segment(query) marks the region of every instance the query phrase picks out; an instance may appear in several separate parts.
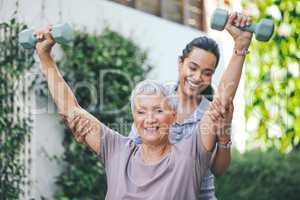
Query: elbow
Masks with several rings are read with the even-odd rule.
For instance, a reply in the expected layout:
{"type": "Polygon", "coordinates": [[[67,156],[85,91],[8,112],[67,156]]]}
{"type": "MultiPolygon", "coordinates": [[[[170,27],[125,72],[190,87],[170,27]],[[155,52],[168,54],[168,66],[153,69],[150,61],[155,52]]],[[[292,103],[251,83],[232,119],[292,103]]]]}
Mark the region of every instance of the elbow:
{"type": "Polygon", "coordinates": [[[226,170],[212,170],[213,175],[216,177],[220,177],[224,175],[225,175],[226,170]]]}
{"type": "Polygon", "coordinates": [[[225,175],[225,174],[227,171],[230,165],[230,161],[224,165],[220,166],[216,166],[216,164],[215,162],[211,168],[211,170],[214,176],[216,177],[220,177],[224,175],[225,175]]]}

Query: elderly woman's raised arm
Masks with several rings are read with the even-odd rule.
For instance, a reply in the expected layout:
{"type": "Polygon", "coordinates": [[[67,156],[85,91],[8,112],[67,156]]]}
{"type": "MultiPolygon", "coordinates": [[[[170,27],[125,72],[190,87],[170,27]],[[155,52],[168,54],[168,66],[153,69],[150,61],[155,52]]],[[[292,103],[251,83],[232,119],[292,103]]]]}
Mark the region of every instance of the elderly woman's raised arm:
{"type": "Polygon", "coordinates": [[[49,32],[49,28],[45,29],[36,33],[37,38],[44,38],[44,40],[37,43],[36,48],[37,52],[39,56],[42,67],[42,71],[46,78],[50,92],[56,105],[57,105],[59,113],[63,118],[67,126],[74,132],[76,128],[72,122],[74,119],[79,117],[85,119],[88,124],[89,129],[84,131],[90,132],[86,138],[86,143],[94,152],[99,153],[100,149],[101,127],[101,123],[94,117],[89,113],[80,107],[72,91],[63,78],[55,62],[50,54],[52,47],[55,43],[49,32]]]}

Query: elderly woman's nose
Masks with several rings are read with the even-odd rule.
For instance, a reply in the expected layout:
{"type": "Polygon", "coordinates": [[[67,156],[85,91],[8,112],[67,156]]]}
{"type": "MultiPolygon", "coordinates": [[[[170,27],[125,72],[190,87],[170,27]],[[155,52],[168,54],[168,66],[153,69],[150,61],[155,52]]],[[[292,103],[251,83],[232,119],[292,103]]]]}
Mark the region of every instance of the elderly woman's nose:
{"type": "Polygon", "coordinates": [[[145,122],[148,123],[150,123],[151,124],[156,122],[157,120],[154,115],[154,113],[148,113],[146,116],[145,122]]]}

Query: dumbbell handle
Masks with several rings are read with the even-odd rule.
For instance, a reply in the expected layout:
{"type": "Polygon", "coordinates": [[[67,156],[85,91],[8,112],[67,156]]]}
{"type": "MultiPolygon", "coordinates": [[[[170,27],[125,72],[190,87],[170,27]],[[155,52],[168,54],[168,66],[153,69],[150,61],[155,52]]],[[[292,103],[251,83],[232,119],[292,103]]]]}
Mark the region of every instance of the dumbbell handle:
{"type": "Polygon", "coordinates": [[[250,25],[243,27],[237,27],[243,31],[252,32],[250,33],[255,33],[257,25],[255,24],[250,24],[250,25]]]}
{"type": "MultiPolygon", "coordinates": [[[[31,39],[35,42],[37,42],[37,39],[35,35],[34,34],[34,30],[32,29],[26,29],[20,33],[27,31],[30,31],[31,33],[31,39]]],[[[53,31],[50,31],[50,35],[51,33],[53,31]]]]}
{"type": "MultiPolygon", "coordinates": [[[[21,34],[27,32],[27,31],[30,32],[30,36],[32,40],[36,43],[37,41],[37,39],[35,35],[34,34],[34,30],[32,29],[26,29],[21,32],[19,33],[21,34]]],[[[50,32],[51,34],[51,31],[50,32]]]]}
{"type": "Polygon", "coordinates": [[[36,43],[37,41],[37,39],[35,35],[34,34],[34,30],[32,29],[28,30],[33,33],[31,35],[32,40],[36,43]]]}

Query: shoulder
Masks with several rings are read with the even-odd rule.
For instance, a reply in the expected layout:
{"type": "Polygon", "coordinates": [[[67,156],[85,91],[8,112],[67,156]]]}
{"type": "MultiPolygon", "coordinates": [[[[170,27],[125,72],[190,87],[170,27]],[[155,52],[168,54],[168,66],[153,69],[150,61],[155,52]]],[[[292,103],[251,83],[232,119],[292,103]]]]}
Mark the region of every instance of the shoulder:
{"type": "Polygon", "coordinates": [[[103,134],[101,139],[104,140],[110,140],[108,141],[112,144],[110,145],[115,145],[116,148],[123,147],[131,147],[135,145],[133,141],[133,140],[128,137],[125,136],[117,131],[110,128],[103,124],[102,124],[101,128],[102,134],[103,134]]]}
{"type": "MultiPolygon", "coordinates": [[[[179,152],[183,152],[184,155],[195,157],[195,149],[197,144],[196,143],[198,135],[193,132],[194,133],[190,133],[186,134],[182,133],[182,135],[183,137],[177,142],[173,144],[179,152]]],[[[184,130],[183,131],[184,133],[184,130]]]]}
{"type": "Polygon", "coordinates": [[[136,147],[136,145],[133,140],[123,135],[116,131],[111,129],[108,127],[102,124],[101,129],[102,127],[101,144],[101,150],[99,154],[100,161],[101,159],[105,165],[108,163],[115,162],[119,159],[123,157],[127,157],[136,147]]]}
{"type": "MultiPolygon", "coordinates": [[[[199,132],[199,123],[193,125],[193,128],[190,129],[188,133],[184,133],[182,135],[184,136],[176,143],[174,143],[174,146],[179,148],[180,151],[185,152],[185,154],[189,155],[195,158],[200,158],[198,157],[202,154],[210,154],[213,152],[208,151],[204,148],[203,141],[199,132]]],[[[187,131],[185,130],[183,130],[183,132],[187,131]]]]}
{"type": "Polygon", "coordinates": [[[204,112],[208,109],[210,102],[206,97],[202,96],[201,102],[200,103],[197,108],[195,112],[204,112]]]}

